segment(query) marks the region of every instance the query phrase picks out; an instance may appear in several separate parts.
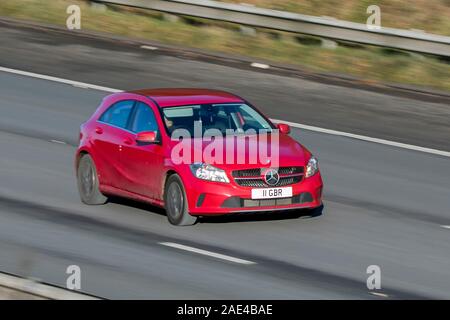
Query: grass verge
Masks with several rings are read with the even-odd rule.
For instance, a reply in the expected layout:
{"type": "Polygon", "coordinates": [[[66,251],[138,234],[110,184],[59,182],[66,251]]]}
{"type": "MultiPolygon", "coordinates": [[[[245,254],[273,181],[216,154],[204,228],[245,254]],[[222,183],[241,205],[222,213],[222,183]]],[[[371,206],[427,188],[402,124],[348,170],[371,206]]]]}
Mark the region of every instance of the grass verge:
{"type": "Polygon", "coordinates": [[[380,7],[383,26],[403,29],[416,29],[423,30],[429,33],[433,33],[450,36],[450,4],[449,0],[346,0],[238,0],[218,0],[224,2],[236,3],[238,4],[242,2],[260,7],[309,15],[320,16],[327,16],[349,21],[360,23],[365,23],[369,15],[366,12],[368,5],[377,5],[380,7]]]}
{"type": "Polygon", "coordinates": [[[4,16],[49,23],[65,26],[67,17],[66,8],[73,3],[81,7],[82,29],[159,41],[165,43],[205,49],[227,53],[244,55],[276,62],[295,64],[309,71],[347,74],[359,77],[368,82],[382,82],[408,84],[450,91],[450,63],[432,56],[405,53],[400,51],[368,46],[354,46],[340,45],[334,49],[327,49],[320,46],[318,41],[311,37],[299,37],[293,34],[258,29],[255,35],[247,35],[239,31],[239,26],[227,23],[213,22],[201,19],[167,19],[160,13],[134,9],[124,10],[116,6],[101,7],[89,5],[86,1],[76,0],[54,0],[50,1],[30,0],[1,0],[0,5],[0,16],[4,16]]]}

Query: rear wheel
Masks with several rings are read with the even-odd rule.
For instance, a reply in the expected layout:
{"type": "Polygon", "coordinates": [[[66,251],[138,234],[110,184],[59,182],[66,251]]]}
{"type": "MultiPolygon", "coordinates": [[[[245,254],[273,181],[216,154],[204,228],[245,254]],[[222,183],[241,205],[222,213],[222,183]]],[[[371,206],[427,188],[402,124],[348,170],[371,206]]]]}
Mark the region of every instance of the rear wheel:
{"type": "Polygon", "coordinates": [[[96,168],[94,162],[89,154],[84,154],[81,158],[78,165],[77,172],[77,178],[79,194],[81,199],[83,203],[90,205],[98,205],[106,203],[107,199],[99,190],[99,182],[96,168]]]}
{"type": "Polygon", "coordinates": [[[193,225],[197,221],[197,217],[191,216],[188,211],[188,207],[184,187],[180,178],[177,174],[173,174],[168,178],[165,186],[164,199],[167,216],[170,223],[174,225],[181,226],[193,225]]]}

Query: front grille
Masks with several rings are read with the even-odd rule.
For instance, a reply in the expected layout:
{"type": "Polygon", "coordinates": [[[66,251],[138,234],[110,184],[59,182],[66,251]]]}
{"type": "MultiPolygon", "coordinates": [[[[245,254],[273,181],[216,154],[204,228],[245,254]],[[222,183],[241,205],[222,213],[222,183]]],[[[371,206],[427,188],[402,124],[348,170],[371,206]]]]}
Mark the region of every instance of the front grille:
{"type": "Polygon", "coordinates": [[[254,169],[236,170],[232,172],[233,177],[237,178],[246,177],[251,177],[260,176],[261,174],[261,168],[254,168],[254,169]]]}
{"type": "Polygon", "coordinates": [[[303,177],[304,167],[281,167],[277,170],[280,176],[279,182],[275,185],[270,185],[266,184],[262,176],[262,172],[263,172],[268,168],[256,168],[241,170],[236,170],[231,173],[236,183],[241,186],[246,187],[262,188],[267,187],[278,187],[285,186],[301,182],[303,177]]]}
{"type": "MultiPolygon", "coordinates": [[[[247,179],[243,178],[245,179],[235,179],[236,183],[241,186],[248,187],[262,188],[270,186],[268,186],[262,178],[254,179],[247,179]]],[[[272,187],[278,187],[290,185],[292,184],[301,182],[302,178],[302,176],[295,176],[293,177],[280,177],[278,184],[269,187],[272,187]]]]}
{"type": "Polygon", "coordinates": [[[304,167],[280,167],[278,171],[278,172],[280,175],[291,174],[303,174],[304,170],[304,167]]]}
{"type": "Polygon", "coordinates": [[[261,207],[270,206],[289,205],[299,203],[299,198],[300,197],[297,196],[289,198],[269,199],[262,199],[258,200],[248,199],[242,199],[241,202],[241,206],[244,207],[261,207]]]}

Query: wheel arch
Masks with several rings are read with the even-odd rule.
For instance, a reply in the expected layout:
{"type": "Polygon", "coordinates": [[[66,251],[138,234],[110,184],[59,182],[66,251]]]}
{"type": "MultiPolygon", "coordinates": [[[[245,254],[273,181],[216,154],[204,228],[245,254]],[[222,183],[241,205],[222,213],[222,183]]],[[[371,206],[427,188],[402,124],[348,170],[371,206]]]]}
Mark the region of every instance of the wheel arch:
{"type": "Polygon", "coordinates": [[[181,180],[181,177],[177,171],[172,168],[168,170],[167,170],[165,175],[164,178],[161,188],[161,197],[164,202],[165,191],[167,182],[170,176],[177,174],[180,178],[181,180]]]}
{"type": "Polygon", "coordinates": [[[83,150],[78,151],[75,159],[75,169],[78,170],[78,167],[80,159],[85,155],[89,154],[90,156],[90,153],[86,150],[83,149],[83,150]]]}
{"type": "Polygon", "coordinates": [[[104,186],[104,173],[102,169],[98,164],[97,158],[94,152],[91,150],[87,148],[80,148],[77,152],[75,159],[75,173],[79,172],[78,171],[78,167],[80,159],[85,155],[89,155],[92,159],[96,167],[97,175],[99,180],[100,186],[104,186]]]}

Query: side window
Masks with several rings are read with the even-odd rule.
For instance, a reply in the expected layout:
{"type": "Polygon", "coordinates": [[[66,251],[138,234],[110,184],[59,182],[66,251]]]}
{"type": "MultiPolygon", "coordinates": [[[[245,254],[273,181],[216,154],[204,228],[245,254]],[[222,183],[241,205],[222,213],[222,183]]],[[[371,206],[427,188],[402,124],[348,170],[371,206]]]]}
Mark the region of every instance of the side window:
{"type": "Polygon", "coordinates": [[[99,120],[106,123],[122,128],[126,128],[129,117],[134,103],[134,101],[130,100],[122,101],[116,103],[112,106],[101,116],[99,120]]]}
{"type": "Polygon", "coordinates": [[[132,121],[130,131],[137,133],[145,131],[158,131],[158,127],[153,111],[149,106],[142,102],[138,102],[136,106],[135,116],[132,121]]]}

